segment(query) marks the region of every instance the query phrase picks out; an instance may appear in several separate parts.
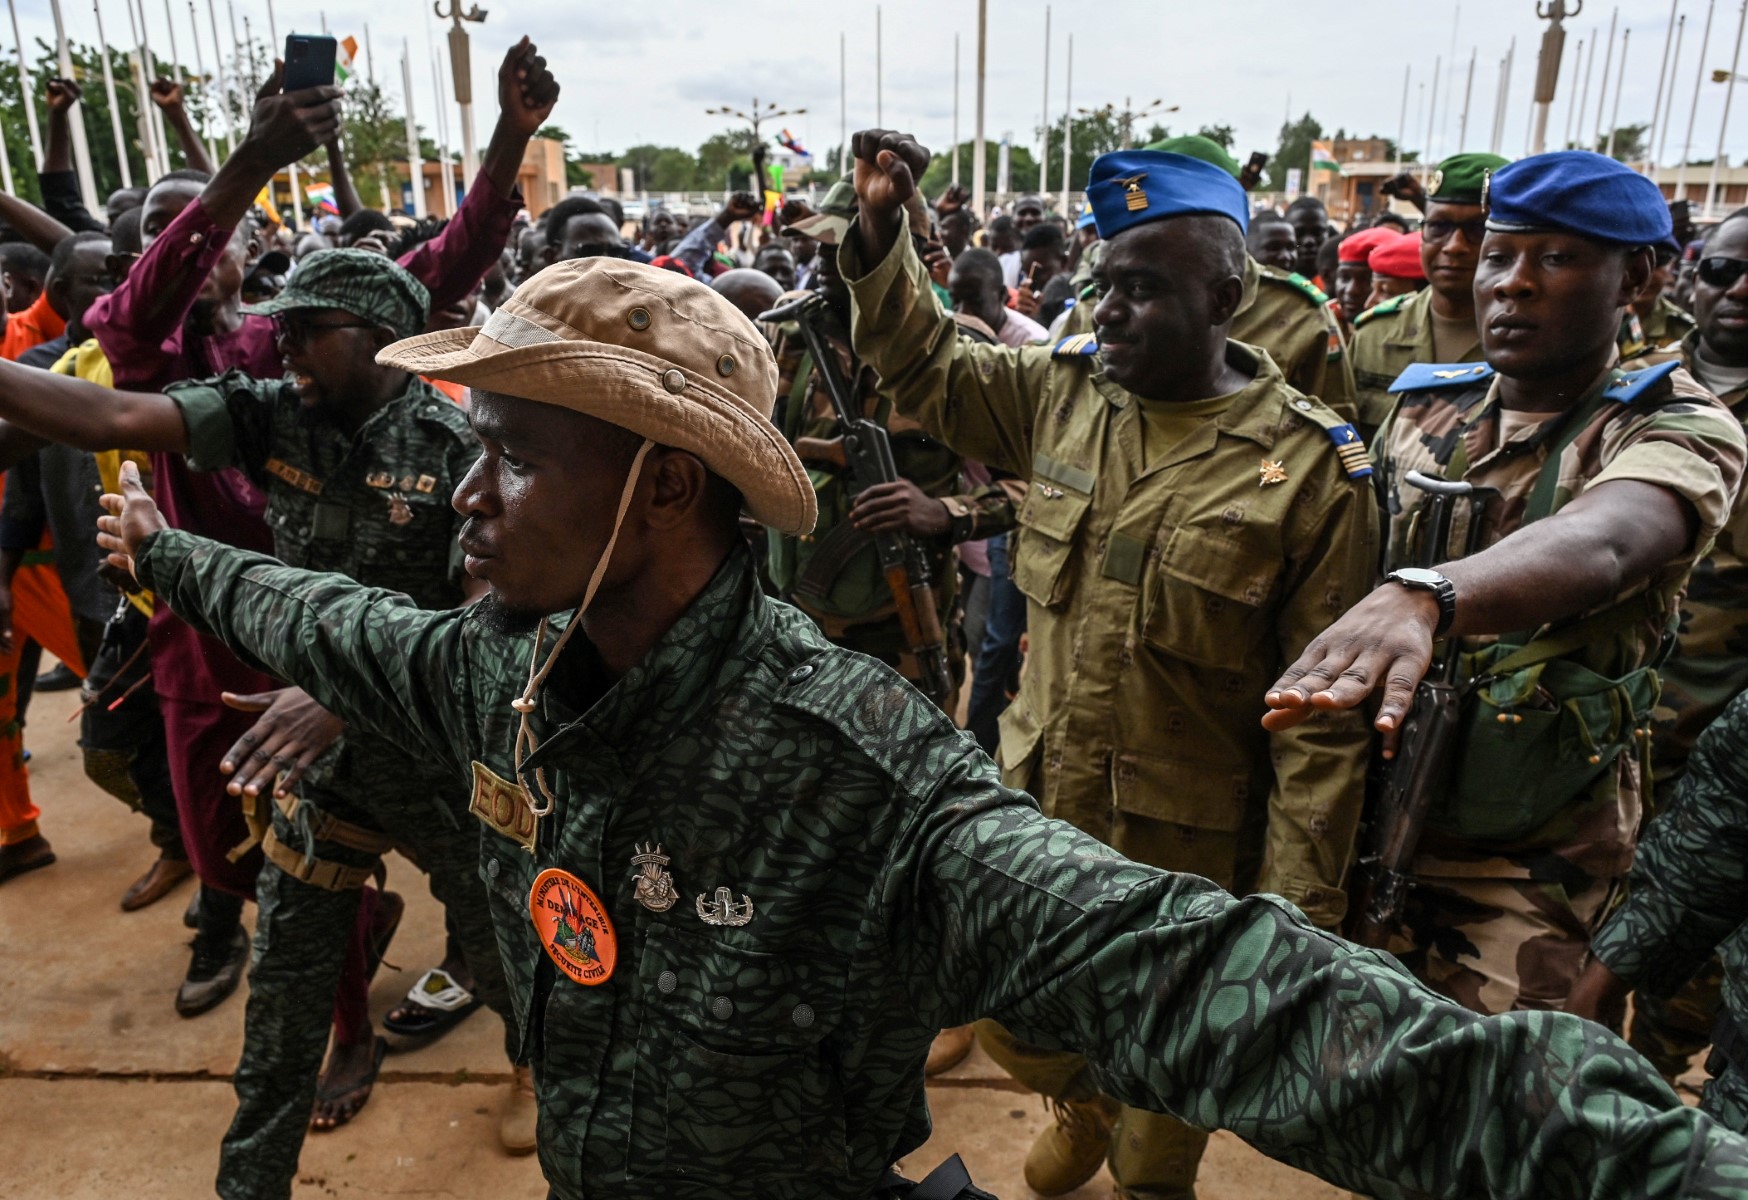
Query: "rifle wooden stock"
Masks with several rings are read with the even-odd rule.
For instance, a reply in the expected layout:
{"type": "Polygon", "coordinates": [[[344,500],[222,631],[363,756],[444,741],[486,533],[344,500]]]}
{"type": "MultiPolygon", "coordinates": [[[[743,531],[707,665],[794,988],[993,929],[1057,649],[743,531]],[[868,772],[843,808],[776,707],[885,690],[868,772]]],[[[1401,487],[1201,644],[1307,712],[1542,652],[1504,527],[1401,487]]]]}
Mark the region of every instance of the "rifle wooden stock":
{"type": "Polygon", "coordinates": [[[803,462],[845,470],[850,467],[842,436],[829,439],[803,437],[796,439],[794,444],[797,455],[803,462]]]}

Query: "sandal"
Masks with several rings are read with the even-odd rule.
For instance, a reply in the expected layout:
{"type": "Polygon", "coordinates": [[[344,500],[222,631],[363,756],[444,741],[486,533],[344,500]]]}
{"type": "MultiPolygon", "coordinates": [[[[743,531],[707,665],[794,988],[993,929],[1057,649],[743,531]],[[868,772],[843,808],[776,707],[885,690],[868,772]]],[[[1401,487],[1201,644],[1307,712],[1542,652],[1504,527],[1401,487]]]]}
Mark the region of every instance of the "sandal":
{"type": "Polygon", "coordinates": [[[368,1101],[378,1077],[388,1047],[383,1039],[376,1037],[370,1067],[358,1080],[344,1085],[319,1086],[316,1095],[317,1104],[334,1104],[356,1095],[357,1099],[348,1112],[343,1110],[332,1125],[317,1124],[313,1113],[309,1126],[310,1131],[318,1133],[331,1132],[347,1124],[358,1115],[368,1101]]]}
{"type": "Polygon", "coordinates": [[[385,1030],[401,1037],[433,1041],[453,1028],[482,1005],[483,1001],[464,988],[446,971],[439,967],[428,970],[408,992],[405,1002],[384,1016],[382,1023],[385,1030]]]}

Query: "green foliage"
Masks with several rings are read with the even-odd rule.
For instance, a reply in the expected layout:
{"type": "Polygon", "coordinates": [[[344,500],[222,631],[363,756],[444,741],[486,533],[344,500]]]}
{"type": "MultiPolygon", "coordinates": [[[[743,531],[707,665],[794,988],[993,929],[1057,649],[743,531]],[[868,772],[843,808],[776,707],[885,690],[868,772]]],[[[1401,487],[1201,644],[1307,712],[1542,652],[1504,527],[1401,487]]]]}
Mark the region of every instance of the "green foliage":
{"type": "MultiPolygon", "coordinates": [[[[1016,192],[1034,191],[1038,189],[1040,175],[1038,163],[1030,147],[1012,146],[1010,150],[1010,188],[1016,192]]],[[[947,153],[936,153],[920,182],[925,193],[936,197],[949,186],[952,178],[952,157],[947,153]]],[[[994,191],[998,180],[999,143],[991,142],[986,145],[985,190],[994,191]]],[[[963,186],[971,187],[974,146],[968,142],[959,144],[959,176],[963,186]]],[[[1052,177],[1059,181],[1060,171],[1059,163],[1052,163],[1052,177]]]]}
{"type": "Polygon", "coordinates": [[[692,155],[676,147],[645,144],[633,147],[615,160],[617,166],[631,168],[635,173],[638,188],[645,191],[684,191],[691,188],[697,172],[697,161],[692,155]]]}
{"type": "Polygon", "coordinates": [[[728,190],[758,190],[752,187],[754,172],[752,154],[758,145],[750,128],[730,130],[714,134],[698,147],[694,186],[705,191],[728,190]]]}
{"type": "MultiPolygon", "coordinates": [[[[1649,151],[1647,144],[1648,124],[1638,124],[1619,127],[1614,134],[1615,143],[1612,157],[1623,162],[1632,162],[1647,158],[1649,151]]],[[[1598,139],[1593,148],[1598,153],[1608,153],[1608,135],[1598,139]]]]}
{"type": "Polygon", "coordinates": [[[588,158],[583,157],[578,151],[572,138],[562,127],[548,124],[535,131],[534,137],[556,140],[562,144],[565,167],[566,187],[572,189],[595,187],[594,174],[583,167],[584,162],[598,162],[615,158],[610,154],[588,158]]]}
{"type": "MultiPolygon", "coordinates": [[[[345,161],[361,200],[367,208],[400,208],[401,196],[398,173],[387,165],[405,159],[407,142],[404,117],[396,113],[379,85],[359,74],[352,77],[346,87],[342,142],[345,161]]],[[[326,154],[320,152],[321,163],[325,168],[326,154]]]]}
{"type": "Polygon", "coordinates": [[[1284,124],[1281,128],[1277,151],[1268,168],[1267,189],[1274,191],[1284,191],[1286,187],[1287,171],[1296,168],[1300,171],[1302,187],[1306,185],[1305,174],[1309,160],[1312,141],[1322,138],[1324,128],[1307,112],[1301,119],[1284,124]]]}
{"type": "Polygon", "coordinates": [[[1235,143],[1235,130],[1232,125],[1221,124],[1217,125],[1206,125],[1197,130],[1198,135],[1209,139],[1228,151],[1232,151],[1235,143]]]}

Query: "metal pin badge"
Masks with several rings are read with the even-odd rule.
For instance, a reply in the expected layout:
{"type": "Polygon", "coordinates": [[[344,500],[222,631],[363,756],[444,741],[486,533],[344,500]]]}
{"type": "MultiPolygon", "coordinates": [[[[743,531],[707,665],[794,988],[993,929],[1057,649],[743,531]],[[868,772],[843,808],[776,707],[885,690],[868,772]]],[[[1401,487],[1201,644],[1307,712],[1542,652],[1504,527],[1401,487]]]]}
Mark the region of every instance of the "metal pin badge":
{"type": "Polygon", "coordinates": [[[749,923],[754,913],[754,904],[744,893],[738,903],[734,901],[732,890],[726,886],[715,889],[714,902],[707,904],[704,894],[699,894],[696,899],[696,908],[699,918],[706,924],[718,926],[740,927],[749,923]]]}

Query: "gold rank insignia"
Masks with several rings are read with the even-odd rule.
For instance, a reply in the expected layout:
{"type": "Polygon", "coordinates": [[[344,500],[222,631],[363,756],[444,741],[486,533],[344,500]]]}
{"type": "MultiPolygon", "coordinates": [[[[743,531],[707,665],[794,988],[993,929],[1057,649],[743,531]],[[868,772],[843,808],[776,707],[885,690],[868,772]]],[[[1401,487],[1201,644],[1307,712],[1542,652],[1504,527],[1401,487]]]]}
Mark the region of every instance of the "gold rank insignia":
{"type": "Polygon", "coordinates": [[[395,483],[395,478],[391,473],[383,472],[373,472],[366,475],[365,479],[366,485],[373,488],[382,489],[392,488],[395,483]]]}
{"type": "Polygon", "coordinates": [[[1280,484],[1289,481],[1283,463],[1269,460],[1265,457],[1261,461],[1259,487],[1280,484]]]}
{"type": "Polygon", "coordinates": [[[472,764],[473,788],[469,811],[494,832],[519,844],[532,854],[537,830],[537,819],[533,813],[526,794],[520,786],[498,776],[477,760],[472,764]]]}
{"type": "Polygon", "coordinates": [[[1448,380],[1481,374],[1488,368],[1483,364],[1469,369],[1436,371],[1432,372],[1434,378],[1448,380]]]}
{"type": "Polygon", "coordinates": [[[409,524],[413,519],[413,513],[404,496],[398,492],[392,492],[388,498],[388,518],[393,525],[402,526],[409,524]]]}
{"type": "Polygon", "coordinates": [[[1143,173],[1113,180],[1114,183],[1123,188],[1126,207],[1129,212],[1146,210],[1150,203],[1145,191],[1141,185],[1147,174],[1143,173]]]}
{"type": "Polygon", "coordinates": [[[415,487],[418,492],[425,494],[430,494],[435,488],[437,481],[435,477],[421,474],[418,478],[415,487]]]}

